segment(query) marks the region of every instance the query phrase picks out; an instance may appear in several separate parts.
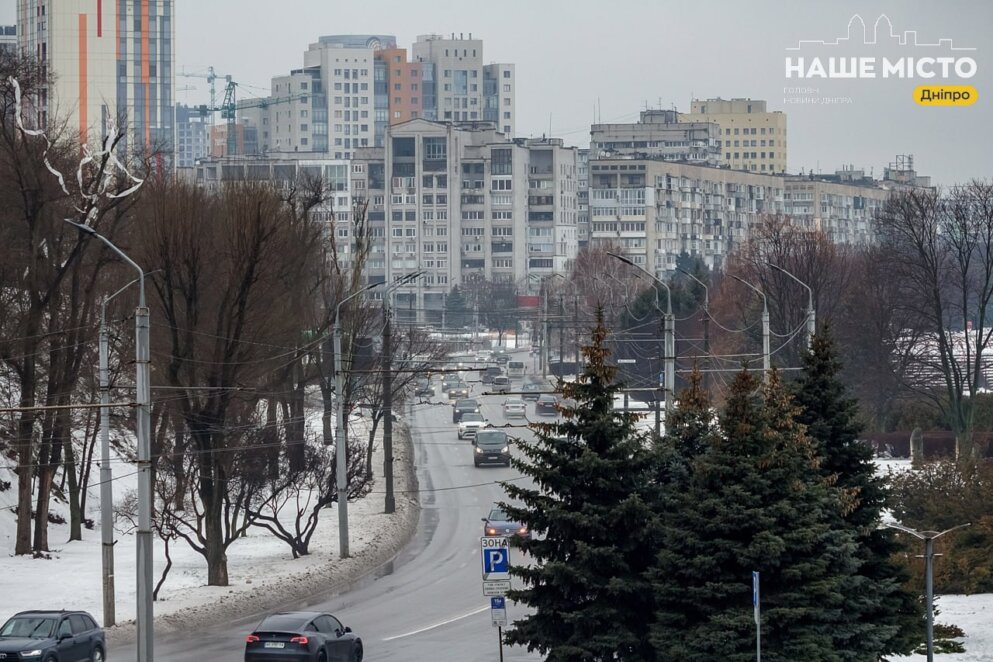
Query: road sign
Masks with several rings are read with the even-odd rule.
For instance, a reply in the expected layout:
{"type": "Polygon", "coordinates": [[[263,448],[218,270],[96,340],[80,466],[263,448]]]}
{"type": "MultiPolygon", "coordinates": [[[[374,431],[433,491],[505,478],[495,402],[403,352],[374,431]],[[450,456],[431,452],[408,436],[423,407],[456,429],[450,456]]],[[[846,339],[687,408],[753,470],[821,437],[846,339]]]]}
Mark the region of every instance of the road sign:
{"type": "Polygon", "coordinates": [[[491,619],[493,627],[506,627],[507,623],[506,606],[504,597],[491,597],[491,619]]]}
{"type": "Polygon", "coordinates": [[[509,540],[505,537],[481,537],[482,577],[484,581],[499,580],[510,580],[509,567],[509,540]]]}
{"type": "Polygon", "coordinates": [[[617,362],[619,364],[634,364],[636,363],[636,359],[618,359],[617,362]]]}
{"type": "Polygon", "coordinates": [[[494,596],[504,596],[511,588],[511,584],[510,580],[493,580],[489,581],[483,580],[483,593],[485,597],[494,596]]]}

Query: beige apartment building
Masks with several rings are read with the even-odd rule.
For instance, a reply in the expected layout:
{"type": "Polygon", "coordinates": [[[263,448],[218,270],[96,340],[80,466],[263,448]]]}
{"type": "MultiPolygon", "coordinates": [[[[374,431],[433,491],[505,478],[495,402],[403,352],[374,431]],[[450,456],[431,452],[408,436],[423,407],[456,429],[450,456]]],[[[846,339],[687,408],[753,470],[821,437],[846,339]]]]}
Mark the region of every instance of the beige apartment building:
{"type": "Polygon", "coordinates": [[[693,99],[690,113],[680,114],[680,122],[714,122],[720,126],[720,148],[722,164],[736,170],[745,170],[762,174],[784,174],[787,170],[788,137],[786,114],[780,111],[768,112],[766,101],[743,98],[725,100],[719,97],[705,100],[693,99]]]}

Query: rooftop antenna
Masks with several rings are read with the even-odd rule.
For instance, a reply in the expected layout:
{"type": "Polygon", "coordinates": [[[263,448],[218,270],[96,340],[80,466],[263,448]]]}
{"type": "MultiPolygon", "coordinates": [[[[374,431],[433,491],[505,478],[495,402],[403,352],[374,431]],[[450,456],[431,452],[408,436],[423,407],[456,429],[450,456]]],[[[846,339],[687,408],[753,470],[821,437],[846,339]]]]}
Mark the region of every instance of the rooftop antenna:
{"type": "Polygon", "coordinates": [[[550,112],[549,117],[549,126],[548,137],[551,138],[552,134],[552,115],[550,112]]]}

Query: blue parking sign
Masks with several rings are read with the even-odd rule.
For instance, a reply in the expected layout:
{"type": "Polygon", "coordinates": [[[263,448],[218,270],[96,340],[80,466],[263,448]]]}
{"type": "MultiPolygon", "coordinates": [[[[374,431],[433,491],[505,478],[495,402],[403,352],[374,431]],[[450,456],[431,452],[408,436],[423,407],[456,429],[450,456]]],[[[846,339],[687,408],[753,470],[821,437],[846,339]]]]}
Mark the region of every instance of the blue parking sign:
{"type": "Polygon", "coordinates": [[[494,548],[485,550],[483,554],[483,571],[488,574],[493,573],[505,573],[509,571],[509,557],[508,548],[494,548]]]}

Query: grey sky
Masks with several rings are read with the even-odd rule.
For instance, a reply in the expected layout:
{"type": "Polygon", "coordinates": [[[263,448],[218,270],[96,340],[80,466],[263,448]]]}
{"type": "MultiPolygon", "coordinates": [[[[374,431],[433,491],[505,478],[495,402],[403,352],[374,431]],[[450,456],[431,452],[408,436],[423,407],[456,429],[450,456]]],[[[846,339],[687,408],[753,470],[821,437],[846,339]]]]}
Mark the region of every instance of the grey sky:
{"type": "MultiPolygon", "coordinates": [[[[789,166],[792,171],[819,167],[824,172],[848,163],[877,173],[899,153],[914,153],[918,171],[946,184],[974,177],[990,177],[993,148],[993,36],[993,3],[969,1],[816,2],[801,0],[712,0],[697,2],[662,0],[488,0],[407,0],[347,2],[328,0],[176,0],[176,71],[202,71],[209,65],[245,85],[240,96],[263,95],[271,77],[302,65],[302,52],[322,33],[395,33],[400,46],[409,48],[419,34],[470,33],[484,40],[484,61],[517,64],[517,126],[519,135],[552,134],[584,147],[596,105],[603,121],[633,121],[646,103],[688,111],[690,98],[716,96],[766,99],[772,108],[789,114],[789,166]],[[921,108],[911,101],[913,87],[926,81],[830,81],[821,87],[824,94],[853,97],[852,104],[841,106],[784,105],[785,49],[801,39],[829,39],[843,34],[850,18],[857,11],[870,26],[882,12],[888,15],[896,31],[917,30],[921,41],[953,38],[957,46],[976,46],[977,76],[967,82],[979,89],[980,99],[973,107],[921,108]]],[[[198,90],[177,93],[178,100],[196,104],[208,100],[206,80],[177,78],[177,86],[192,85],[198,90]]]]}

